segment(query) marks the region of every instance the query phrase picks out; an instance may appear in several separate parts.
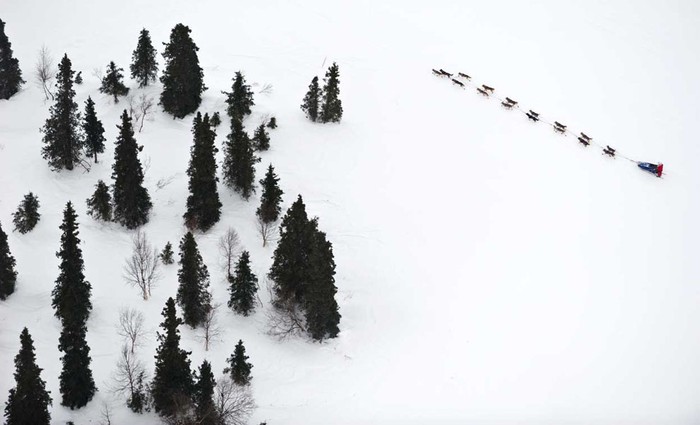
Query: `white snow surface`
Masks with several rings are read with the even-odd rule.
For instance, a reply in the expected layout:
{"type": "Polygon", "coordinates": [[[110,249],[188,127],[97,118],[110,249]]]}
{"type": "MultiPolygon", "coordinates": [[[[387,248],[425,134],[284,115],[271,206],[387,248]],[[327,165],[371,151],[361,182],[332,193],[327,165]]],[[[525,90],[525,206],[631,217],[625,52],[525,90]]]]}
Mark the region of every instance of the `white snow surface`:
{"type": "MultiPolygon", "coordinates": [[[[30,234],[8,234],[19,274],[16,293],[0,305],[0,400],[14,384],[13,363],[23,326],[34,336],[38,361],[53,398],[52,423],[98,424],[103,403],[112,406],[114,424],[154,424],[156,414],[133,415],[108,389],[122,341],[115,329],[120,307],[131,306],[144,312],[151,335],[138,353],[152,374],[155,337],[165,300],[177,292],[177,264],[169,266],[149,302],[125,284],[121,271],[134,234],[115,224],[100,224],[85,214],[85,203],[99,178],[109,183],[119,114],[127,104],[100,94],[93,68],[103,70],[111,59],[127,70],[140,28],[148,28],[159,53],[175,23],[190,25],[208,87],[200,111],[225,113],[224,94],[239,69],[253,86],[256,105],[244,124],[250,134],[267,113],[277,116],[279,128],[271,132],[272,148],[257,166],[258,180],[271,162],[281,177],[285,211],[299,193],[335,248],[341,319],[339,338],[318,344],[299,337],[281,342],[266,334],[265,311],[270,308],[264,281],[275,245],[263,249],[253,223],[260,192],[247,203],[220,184],[223,220],[197,240],[210,271],[215,300],[225,303],[228,294],[215,243],[230,225],[238,231],[261,281],[263,306],[252,317],[240,317],[224,307],[220,319],[225,331],[221,342],[205,353],[199,330],[180,328],[194,368],[209,358],[218,376],[238,339],[243,339],[254,368],[252,386],[258,407],[249,423],[288,424],[700,424],[700,227],[698,118],[700,114],[700,3],[693,1],[558,1],[554,0],[434,1],[185,1],[1,0],[0,13],[27,82],[20,94],[0,104],[0,219],[6,231],[12,231],[11,214],[30,190],[40,197],[42,220],[30,234]],[[59,322],[53,315],[50,293],[56,278],[62,209],[70,199],[78,209],[86,276],[93,286],[93,310],[87,326],[98,393],[87,407],[73,411],[60,406],[59,322]],[[81,110],[88,95],[94,99],[108,139],[108,149],[91,171],[51,172],[40,154],[43,124],[50,105],[31,80],[38,49],[45,43],[58,61],[65,51],[86,80],[76,91],[81,110]],[[522,114],[430,74],[431,67],[462,72],[554,120],[586,133],[633,159],[665,163],[667,175],[659,180],[623,158],[609,159],[595,146],[584,148],[571,136],[556,135],[547,125],[528,122],[522,114]],[[344,115],[341,124],[313,124],[298,109],[312,76],[322,75],[334,60],[340,65],[344,115]],[[260,93],[265,84],[273,84],[272,93],[260,93]]],[[[137,136],[155,209],[144,230],[157,247],[182,239],[192,118],[176,120],[159,110],[137,136]],[[172,183],[158,191],[157,181],[171,177],[172,183]]],[[[218,147],[228,132],[227,119],[218,130],[218,147]]],[[[160,84],[145,90],[158,96],[160,84]]],[[[133,94],[143,92],[129,79],[133,94]]]]}

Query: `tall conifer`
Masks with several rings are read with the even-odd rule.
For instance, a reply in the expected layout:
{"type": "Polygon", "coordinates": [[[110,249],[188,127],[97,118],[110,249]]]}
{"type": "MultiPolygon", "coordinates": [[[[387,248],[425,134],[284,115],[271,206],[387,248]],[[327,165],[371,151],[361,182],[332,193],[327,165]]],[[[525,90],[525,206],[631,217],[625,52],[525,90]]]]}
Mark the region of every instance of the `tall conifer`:
{"type": "Polygon", "coordinates": [[[238,385],[248,385],[252,379],[251,370],[253,367],[251,363],[247,362],[249,357],[245,355],[245,348],[242,340],[240,340],[235,347],[234,352],[226,361],[228,365],[223,372],[230,375],[233,381],[238,385]]]}
{"type": "Polygon", "coordinates": [[[318,121],[319,115],[319,101],[321,93],[320,90],[317,76],[314,76],[309,86],[308,91],[305,96],[302,103],[301,108],[305,113],[307,117],[312,121],[318,121]]]}
{"type": "Polygon", "coordinates": [[[193,127],[194,141],[191,151],[191,156],[187,173],[189,177],[188,187],[190,192],[187,201],[187,210],[184,216],[186,226],[192,230],[197,228],[207,232],[220,218],[221,203],[218,196],[216,171],[217,167],[215,155],[218,150],[214,143],[216,135],[209,122],[209,117],[206,113],[203,119],[199,111],[195,118],[193,127]]]}
{"type": "Polygon", "coordinates": [[[126,96],[130,90],[123,84],[123,68],[118,68],[112,60],[107,67],[107,71],[102,80],[102,83],[99,92],[114,96],[114,102],[118,104],[118,96],[126,96]]]}
{"type": "Polygon", "coordinates": [[[40,218],[40,213],[37,211],[40,205],[37,196],[30,192],[26,195],[25,195],[17,210],[13,215],[13,223],[16,230],[23,234],[24,234],[32,230],[38,222],[40,218]]]}
{"type": "Polygon", "coordinates": [[[179,285],[177,293],[177,301],[183,310],[184,323],[192,327],[200,325],[204,320],[206,315],[211,307],[211,297],[208,291],[209,283],[209,273],[200,253],[196,242],[191,232],[187,232],[180,244],[180,256],[178,276],[179,285]]]}
{"type": "Polygon", "coordinates": [[[63,328],[59,340],[59,350],[63,352],[61,373],[59,377],[60,383],[60,391],[62,395],[62,405],[73,409],[85,406],[93,397],[97,391],[90,367],[91,360],[90,355],[90,349],[86,341],[86,335],[87,329],[86,324],[69,318],[63,322],[63,328]]]}
{"type": "Polygon", "coordinates": [[[216,406],[214,400],[214,389],[216,385],[211,368],[211,364],[205,359],[196,374],[197,379],[194,390],[194,400],[197,425],[217,425],[221,424],[218,417],[216,406]]]}
{"type": "Polygon", "coordinates": [[[16,262],[10,251],[7,235],[3,230],[0,224],[0,300],[4,300],[15,291],[17,273],[15,269],[16,262]]]}
{"type": "Polygon", "coordinates": [[[183,24],[177,24],[172,30],[169,43],[165,43],[165,50],[163,54],[165,61],[165,69],[161,78],[163,89],[161,93],[160,102],[166,112],[170,113],[176,118],[182,118],[191,113],[195,112],[201,103],[201,95],[206,89],[203,80],[203,72],[199,64],[197,52],[198,48],[190,36],[191,29],[183,24]]]}
{"type": "Polygon", "coordinates": [[[251,107],[254,106],[253,94],[249,85],[246,85],[245,78],[240,71],[235,73],[234,81],[232,87],[232,91],[228,92],[222,91],[223,94],[227,95],[226,103],[228,104],[227,113],[232,120],[236,119],[242,121],[247,115],[251,114],[251,107]]]}
{"type": "Polygon", "coordinates": [[[234,118],[231,123],[231,132],[228,136],[224,146],[224,162],[223,166],[224,182],[230,187],[240,194],[247,201],[251,194],[255,192],[254,182],[255,180],[255,171],[254,164],[260,160],[255,154],[251,141],[248,135],[244,130],[241,121],[234,118]]]}
{"type": "Polygon", "coordinates": [[[89,96],[85,104],[85,114],[82,126],[82,128],[84,135],[84,146],[87,155],[94,157],[95,164],[97,161],[97,153],[104,153],[105,145],[104,128],[101,121],[96,117],[95,104],[89,96]]]}
{"type": "Polygon", "coordinates": [[[88,214],[97,220],[106,221],[112,221],[112,201],[108,186],[102,180],[98,180],[98,183],[96,184],[95,191],[91,197],[87,199],[88,214]]]}
{"type": "Polygon", "coordinates": [[[0,19],[0,99],[8,99],[19,91],[21,85],[26,82],[22,79],[22,75],[18,60],[13,57],[13,53],[10,42],[5,32],[5,22],[0,19]]]}
{"type": "Polygon", "coordinates": [[[227,305],[237,313],[247,316],[252,312],[255,307],[255,295],[257,291],[258,280],[251,270],[250,263],[250,257],[248,251],[243,251],[235,267],[234,275],[229,276],[230,287],[229,290],[230,294],[230,298],[227,305]]]}
{"type": "Polygon", "coordinates": [[[136,49],[132,52],[132,62],[130,66],[131,77],[138,81],[140,87],[148,86],[150,82],[155,82],[157,78],[157,72],[158,68],[156,56],[156,50],[153,46],[149,31],[144,28],[140,33],[136,49]]]}
{"type": "Polygon", "coordinates": [[[341,317],[338,311],[338,307],[335,297],[337,290],[335,283],[335,263],[331,243],[327,241],[325,233],[317,230],[317,219],[313,219],[314,235],[308,254],[309,270],[309,280],[306,286],[304,306],[307,330],[312,338],[319,341],[328,338],[335,338],[339,332],[338,325],[341,317]]]}
{"type": "Polygon", "coordinates": [[[260,183],[262,188],[261,203],[255,214],[265,223],[274,223],[279,217],[281,210],[280,204],[284,193],[279,187],[279,178],[275,173],[272,164],[270,164],[267,171],[264,179],[260,180],[260,183]]]}
{"type": "Polygon", "coordinates": [[[324,79],[324,85],[322,95],[322,105],[320,113],[320,120],[325,123],[330,122],[338,122],[341,120],[343,112],[342,103],[339,97],[340,92],[339,83],[339,69],[337,64],[333,63],[329,68],[324,79]]]}

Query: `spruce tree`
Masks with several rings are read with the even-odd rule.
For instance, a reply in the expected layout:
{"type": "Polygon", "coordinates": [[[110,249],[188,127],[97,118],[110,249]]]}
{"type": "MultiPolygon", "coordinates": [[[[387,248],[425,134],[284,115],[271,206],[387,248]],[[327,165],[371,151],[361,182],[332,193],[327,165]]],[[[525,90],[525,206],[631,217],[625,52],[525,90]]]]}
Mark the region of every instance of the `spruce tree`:
{"type": "Polygon", "coordinates": [[[320,114],[320,120],[325,123],[330,122],[338,122],[341,120],[343,112],[342,103],[339,97],[340,92],[339,85],[339,69],[337,64],[335,62],[327,71],[324,81],[324,86],[322,96],[322,101],[323,101],[320,114]]]}
{"type": "Polygon", "coordinates": [[[50,109],[50,115],[41,131],[44,135],[43,140],[42,156],[49,162],[49,166],[55,171],[64,169],[71,170],[80,163],[82,158],[81,149],[83,145],[80,123],[80,116],[77,103],[74,102],[75,92],[73,88],[74,80],[71,62],[65,54],[58,67],[59,71],[57,75],[55,102],[50,109]]]}
{"type": "Polygon", "coordinates": [[[235,384],[242,386],[248,385],[252,379],[251,372],[252,364],[247,361],[249,357],[245,355],[245,348],[241,339],[235,347],[234,352],[226,361],[229,365],[224,369],[223,373],[230,375],[235,384]]]}
{"type": "Polygon", "coordinates": [[[24,196],[23,200],[18,207],[17,211],[13,215],[14,230],[16,230],[23,234],[27,233],[35,227],[40,218],[40,213],[37,211],[40,205],[37,197],[31,192],[24,196]]]}
{"type": "Polygon", "coordinates": [[[136,228],[148,222],[148,218],[152,205],[147,189],[143,185],[144,175],[138,156],[139,148],[135,140],[131,120],[125,109],[121,117],[122,125],[117,127],[120,131],[116,143],[112,177],[114,179],[113,194],[114,208],[113,212],[114,220],[130,229],[136,228]]]}
{"type": "Polygon", "coordinates": [[[106,75],[103,77],[101,86],[99,90],[103,94],[113,95],[115,103],[118,103],[118,96],[126,96],[130,90],[123,83],[123,68],[118,68],[112,60],[108,65],[106,75]]]}
{"type": "Polygon", "coordinates": [[[37,366],[32,337],[25,326],[20,335],[21,348],[14,360],[15,368],[15,387],[10,390],[4,413],[6,420],[6,425],[50,425],[51,417],[48,407],[53,404],[49,393],[45,388],[45,382],[40,376],[42,369],[37,366]]]}
{"type": "Polygon", "coordinates": [[[240,71],[235,73],[234,81],[232,87],[232,91],[228,92],[222,91],[223,94],[227,95],[226,103],[228,104],[227,113],[231,120],[238,120],[242,121],[247,115],[251,114],[251,107],[254,106],[253,95],[249,85],[246,84],[244,75],[243,77],[240,71]]]}
{"type": "Polygon", "coordinates": [[[279,178],[275,173],[273,166],[270,164],[264,179],[260,180],[260,183],[262,188],[261,203],[255,214],[265,223],[272,223],[278,220],[281,210],[280,204],[284,193],[278,186],[279,178]]]}
{"type": "Polygon", "coordinates": [[[168,265],[175,263],[173,257],[174,253],[172,249],[172,244],[169,242],[167,242],[163,250],[160,255],[160,259],[163,264],[168,265]]]}
{"type": "Polygon", "coordinates": [[[265,129],[265,124],[263,123],[255,131],[253,139],[255,143],[255,149],[259,151],[267,151],[270,147],[270,138],[265,129]]]}
{"type": "Polygon", "coordinates": [[[210,124],[212,128],[218,128],[219,125],[220,127],[221,122],[220,113],[217,111],[212,115],[210,120],[210,124]]]}
{"type": "Polygon", "coordinates": [[[197,53],[199,49],[190,37],[191,30],[183,24],[177,24],[172,30],[169,43],[165,44],[165,50],[163,54],[166,63],[164,72],[160,79],[164,86],[160,98],[160,102],[166,112],[170,113],[176,118],[182,118],[191,113],[195,112],[201,103],[201,95],[206,89],[203,80],[203,72],[200,66],[197,53]]]}
{"type": "Polygon", "coordinates": [[[95,164],[97,161],[97,153],[104,153],[105,145],[104,128],[101,121],[96,117],[95,104],[89,96],[85,104],[85,116],[83,121],[82,128],[84,135],[84,145],[87,156],[94,157],[95,164]]]}
{"type": "Polygon", "coordinates": [[[255,171],[254,164],[261,160],[255,155],[251,140],[243,128],[241,121],[233,119],[231,123],[231,132],[228,136],[224,146],[224,162],[223,166],[224,182],[230,187],[240,194],[247,201],[251,194],[255,192],[254,182],[255,180],[255,171]]]}
{"type": "Polygon", "coordinates": [[[112,221],[112,199],[107,185],[101,180],[98,181],[95,187],[95,191],[91,197],[86,200],[88,208],[87,211],[90,216],[97,220],[106,221],[112,221]]]}
{"type": "Polygon", "coordinates": [[[177,327],[182,324],[182,320],[177,317],[174,299],[169,298],[162,313],[164,320],[160,325],[164,333],[157,332],[158,346],[156,356],[155,374],[151,386],[154,410],[162,416],[171,416],[176,412],[180,402],[190,399],[194,388],[193,378],[190,367],[189,352],[180,348],[180,335],[177,327]]]}
{"type": "Polygon", "coordinates": [[[311,245],[314,234],[314,229],[307,215],[301,195],[296,199],[283,218],[280,227],[280,238],[273,257],[273,262],[269,275],[270,279],[274,282],[274,292],[278,302],[285,301],[302,302],[305,294],[305,285],[309,279],[308,249],[311,245]]]}
{"type": "Polygon", "coordinates": [[[138,375],[134,386],[127,400],[127,405],[133,412],[138,413],[143,413],[144,410],[149,410],[148,403],[146,386],[144,382],[145,377],[145,373],[142,369],[138,375]]]}
{"type": "Polygon", "coordinates": [[[211,368],[211,364],[205,359],[196,375],[197,381],[194,390],[194,397],[195,413],[198,425],[218,425],[220,424],[214,399],[214,389],[216,385],[214,377],[211,368]]]}
{"type": "Polygon", "coordinates": [[[205,232],[211,228],[220,218],[222,205],[218,196],[216,171],[217,167],[215,155],[218,150],[215,146],[216,133],[211,129],[208,113],[203,119],[199,111],[195,118],[193,127],[194,143],[191,149],[191,156],[187,173],[189,177],[188,187],[189,193],[187,200],[187,210],[184,216],[186,226],[191,230],[199,229],[205,232]]]}
{"type": "Polygon", "coordinates": [[[149,31],[143,28],[140,33],[136,49],[132,52],[132,62],[130,66],[131,76],[133,79],[137,80],[141,88],[149,85],[150,82],[155,82],[157,78],[157,73],[158,67],[156,57],[156,50],[153,46],[149,31]]]}
{"type": "Polygon", "coordinates": [[[0,300],[4,300],[15,291],[17,273],[15,269],[16,262],[10,251],[7,235],[3,230],[0,224],[0,300]]]}
{"type": "Polygon", "coordinates": [[[206,315],[211,307],[210,299],[210,295],[208,291],[209,283],[209,274],[198,249],[197,244],[191,232],[188,232],[183,238],[180,244],[180,256],[178,276],[179,287],[177,293],[177,301],[183,310],[184,323],[192,327],[200,325],[204,320],[206,315]]]}
{"type": "Polygon", "coordinates": [[[257,277],[251,272],[249,251],[243,251],[235,267],[234,275],[228,277],[230,285],[229,291],[230,293],[230,298],[227,305],[237,313],[247,316],[255,309],[255,295],[257,291],[258,281],[257,277]]]}
{"type": "Polygon", "coordinates": [[[84,83],[83,82],[82,71],[79,71],[75,76],[74,81],[76,85],[80,85],[84,83]]]}
{"type": "Polygon", "coordinates": [[[317,230],[317,219],[313,219],[311,224],[314,229],[314,235],[311,246],[308,251],[309,273],[309,280],[306,286],[304,307],[307,331],[313,339],[320,341],[327,338],[335,338],[339,332],[338,325],[341,317],[338,311],[338,307],[335,297],[337,290],[335,283],[335,265],[332,245],[326,238],[325,233],[317,230]]]}
{"type": "Polygon", "coordinates": [[[22,79],[22,75],[18,60],[13,57],[13,53],[10,42],[5,32],[5,22],[0,19],[0,99],[8,99],[19,91],[21,85],[26,82],[22,79]]]}
{"type": "Polygon", "coordinates": [[[63,321],[63,329],[59,338],[59,350],[65,353],[62,358],[62,370],[60,376],[60,391],[62,395],[62,405],[70,408],[71,410],[85,406],[94,396],[96,389],[90,366],[91,361],[90,354],[90,349],[85,339],[87,330],[86,324],[77,320],[69,319],[63,321]]]}
{"type": "Polygon", "coordinates": [[[309,89],[304,98],[302,103],[301,108],[305,113],[308,119],[312,121],[318,121],[319,115],[319,101],[321,94],[318,82],[318,77],[314,76],[309,86],[309,89]]]}
{"type": "Polygon", "coordinates": [[[56,255],[60,260],[60,272],[52,293],[52,305],[55,310],[55,316],[60,318],[64,326],[67,322],[85,324],[93,307],[90,300],[91,290],[91,284],[85,280],[84,271],[84,265],[80,243],[77,219],[77,215],[71,202],[67,202],[63,215],[63,222],[59,228],[63,231],[61,238],[61,246],[56,255]]]}

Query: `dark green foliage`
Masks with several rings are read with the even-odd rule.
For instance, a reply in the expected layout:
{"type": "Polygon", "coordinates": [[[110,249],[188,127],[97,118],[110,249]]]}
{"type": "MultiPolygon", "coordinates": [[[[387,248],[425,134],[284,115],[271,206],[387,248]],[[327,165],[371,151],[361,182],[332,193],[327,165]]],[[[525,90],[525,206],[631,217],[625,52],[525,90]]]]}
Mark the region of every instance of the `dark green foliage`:
{"type": "Polygon", "coordinates": [[[305,113],[307,117],[312,121],[317,121],[319,117],[319,101],[321,94],[318,82],[318,78],[316,75],[312,80],[309,86],[309,89],[304,98],[302,103],[301,108],[305,113]]]}
{"type": "Polygon", "coordinates": [[[254,164],[261,160],[255,155],[251,140],[244,130],[240,120],[233,119],[231,123],[231,132],[228,136],[224,146],[224,162],[223,166],[224,182],[230,187],[240,194],[244,199],[248,200],[251,194],[255,192],[254,182],[255,180],[255,171],[254,164]]]}
{"type": "Polygon", "coordinates": [[[223,94],[227,95],[226,103],[228,104],[227,111],[228,116],[233,120],[237,120],[242,121],[245,117],[251,113],[251,106],[254,106],[253,95],[249,85],[246,84],[244,75],[243,77],[240,71],[235,74],[231,92],[222,91],[223,94]]]}
{"type": "Polygon", "coordinates": [[[243,251],[235,267],[234,275],[228,277],[230,285],[229,291],[230,293],[230,298],[227,305],[237,313],[247,316],[255,309],[255,295],[257,291],[258,281],[257,277],[252,273],[250,265],[250,259],[248,251],[243,251]]]}
{"type": "Polygon", "coordinates": [[[158,67],[156,57],[156,49],[153,47],[149,31],[143,28],[140,33],[136,49],[132,52],[132,62],[130,66],[131,77],[138,81],[140,87],[148,86],[150,82],[155,82],[157,78],[157,73],[158,67]]]}
{"type": "Polygon", "coordinates": [[[221,123],[220,113],[217,110],[212,116],[210,120],[210,124],[213,128],[217,128],[221,123]]]}
{"type": "Polygon", "coordinates": [[[241,339],[235,347],[234,353],[226,360],[229,366],[224,369],[223,373],[229,374],[236,385],[248,385],[252,379],[251,370],[253,368],[252,364],[247,362],[249,357],[245,355],[245,348],[241,339]]]}
{"type": "Polygon", "coordinates": [[[78,71],[74,79],[74,81],[76,85],[80,85],[83,84],[82,71],[78,71]]]}
{"type": "Polygon", "coordinates": [[[84,265],[80,243],[77,219],[77,215],[71,203],[67,202],[63,215],[63,222],[60,228],[63,232],[61,238],[61,246],[56,255],[60,260],[60,272],[52,293],[52,305],[55,310],[55,316],[61,320],[65,327],[66,323],[74,323],[85,324],[89,316],[92,306],[90,299],[91,291],[91,284],[85,280],[84,272],[84,265]]]}
{"type": "Polygon", "coordinates": [[[16,262],[10,251],[7,235],[3,230],[0,224],[0,300],[4,300],[15,291],[17,273],[15,269],[16,262]]]}
{"type": "Polygon", "coordinates": [[[62,405],[73,409],[85,406],[94,396],[96,389],[90,366],[91,361],[90,354],[90,349],[85,339],[87,330],[85,323],[73,320],[64,320],[63,327],[59,340],[59,350],[65,353],[62,358],[62,370],[60,376],[60,391],[62,395],[62,405]]]}
{"type": "Polygon", "coordinates": [[[197,52],[198,48],[190,37],[191,30],[186,25],[178,24],[173,28],[170,37],[170,42],[165,44],[165,50],[163,54],[166,64],[161,80],[164,86],[160,98],[160,102],[166,112],[170,113],[176,118],[182,118],[191,113],[195,112],[201,103],[201,95],[206,89],[203,80],[203,72],[199,64],[197,52]]]}
{"type": "Polygon", "coordinates": [[[106,75],[103,77],[101,86],[99,92],[114,96],[115,103],[118,103],[118,96],[126,96],[130,90],[123,83],[123,69],[117,67],[112,60],[108,65],[106,75]]]}
{"type": "Polygon", "coordinates": [[[207,313],[211,307],[210,301],[211,297],[208,291],[209,283],[209,274],[206,266],[203,261],[192,233],[188,232],[183,238],[180,244],[180,268],[178,272],[178,279],[179,285],[177,293],[177,301],[183,310],[184,323],[192,327],[196,327],[202,323],[207,313]]]}
{"type": "Polygon", "coordinates": [[[20,90],[21,85],[25,82],[22,78],[21,70],[17,59],[13,57],[13,53],[10,42],[5,33],[5,22],[0,19],[0,99],[8,99],[20,90]]]}
{"type": "Polygon", "coordinates": [[[280,204],[284,193],[279,187],[279,178],[274,172],[274,167],[270,164],[264,179],[260,180],[260,183],[262,187],[261,204],[259,208],[257,209],[256,214],[264,223],[274,223],[279,217],[281,210],[280,204]]]}
{"type": "MultiPolygon", "coordinates": [[[[327,241],[325,233],[315,229],[313,243],[309,250],[309,279],[305,293],[305,314],[307,330],[312,338],[319,341],[328,338],[335,338],[339,332],[338,324],[340,320],[340,316],[335,296],[337,289],[335,285],[335,264],[331,243],[327,241]]],[[[312,223],[313,227],[317,228],[317,220],[313,218],[312,223]]]]}
{"type": "Polygon", "coordinates": [[[325,233],[318,230],[318,223],[316,218],[309,220],[300,195],[281,221],[280,240],[274,255],[274,260],[269,275],[274,282],[275,305],[280,306],[292,304],[300,307],[304,312],[306,320],[306,329],[312,338],[319,341],[337,336],[340,316],[335,298],[336,289],[334,280],[335,264],[331,244],[327,241],[325,233]]]}
{"type": "Polygon", "coordinates": [[[144,382],[145,376],[145,372],[141,371],[136,379],[135,385],[131,392],[129,397],[127,400],[127,405],[133,412],[138,413],[143,413],[144,410],[148,411],[148,400],[146,384],[144,382]]]}
{"type": "Polygon", "coordinates": [[[131,120],[125,109],[121,117],[122,125],[116,127],[120,130],[115,147],[115,160],[112,167],[113,171],[112,176],[114,180],[113,192],[114,208],[114,220],[130,229],[136,228],[148,222],[148,218],[152,205],[147,189],[143,185],[144,175],[138,156],[139,148],[135,140],[131,120]]]}
{"type": "Polygon", "coordinates": [[[177,413],[179,402],[191,399],[194,387],[193,378],[190,367],[189,352],[180,349],[180,335],[177,327],[183,323],[176,315],[175,301],[169,297],[162,313],[164,320],[161,324],[164,333],[157,332],[157,337],[160,344],[157,349],[155,370],[155,374],[151,386],[151,393],[155,410],[162,416],[170,416],[177,413]]]}
{"type": "Polygon", "coordinates": [[[265,124],[261,124],[255,131],[253,139],[255,143],[255,149],[259,151],[267,151],[270,147],[270,138],[265,129],[265,124]]]}
{"type": "Polygon", "coordinates": [[[215,382],[210,363],[205,359],[199,369],[199,373],[195,375],[197,379],[194,390],[194,398],[195,412],[198,425],[218,425],[220,424],[214,399],[214,392],[215,382]]]}
{"type": "Polygon", "coordinates": [[[4,415],[6,419],[6,425],[49,425],[51,416],[47,407],[53,403],[49,393],[45,388],[45,382],[40,376],[42,369],[37,366],[32,337],[25,326],[20,335],[21,348],[14,360],[15,368],[15,387],[10,389],[4,415]]]}
{"type": "Polygon", "coordinates": [[[332,122],[338,122],[341,120],[343,112],[342,103],[339,97],[340,90],[339,87],[339,69],[337,64],[333,63],[326,73],[324,81],[325,82],[322,95],[322,99],[323,103],[321,108],[320,117],[320,121],[325,123],[332,122]]]}
{"type": "Polygon", "coordinates": [[[98,180],[93,195],[86,200],[88,208],[87,211],[90,216],[97,220],[106,221],[112,221],[112,206],[111,201],[112,201],[108,186],[102,180],[98,180]]]}
{"type": "Polygon", "coordinates": [[[40,205],[37,197],[31,192],[25,195],[23,200],[18,207],[17,211],[13,215],[14,230],[16,230],[23,234],[27,233],[33,229],[39,221],[40,217],[38,210],[40,205]]]}
{"type": "Polygon", "coordinates": [[[72,87],[74,83],[71,62],[65,54],[58,67],[59,71],[57,75],[55,103],[50,107],[50,115],[41,131],[44,135],[43,140],[42,156],[49,162],[49,166],[55,171],[63,169],[71,170],[81,162],[81,149],[83,145],[80,122],[80,116],[77,103],[74,102],[75,92],[72,87]]]}
{"type": "Polygon", "coordinates": [[[207,113],[203,119],[199,111],[195,118],[193,126],[194,143],[190,151],[191,156],[187,173],[189,177],[188,187],[189,193],[187,200],[187,210],[184,216],[186,227],[191,230],[198,229],[208,231],[220,218],[222,205],[218,196],[216,171],[217,167],[215,155],[218,151],[214,143],[216,134],[211,127],[207,113]]]}
{"type": "Polygon", "coordinates": [[[161,262],[164,264],[169,265],[174,263],[174,261],[173,257],[174,253],[172,249],[172,244],[169,242],[167,242],[163,250],[160,255],[161,262]]]}
{"type": "Polygon", "coordinates": [[[83,121],[82,128],[84,135],[84,145],[87,157],[94,157],[95,164],[97,161],[97,153],[104,153],[106,139],[104,136],[104,128],[101,121],[96,117],[95,104],[89,96],[85,104],[85,116],[83,121]]]}
{"type": "Polygon", "coordinates": [[[272,116],[274,117],[271,117],[267,125],[267,127],[271,129],[275,129],[277,128],[277,124],[276,117],[272,116]]]}

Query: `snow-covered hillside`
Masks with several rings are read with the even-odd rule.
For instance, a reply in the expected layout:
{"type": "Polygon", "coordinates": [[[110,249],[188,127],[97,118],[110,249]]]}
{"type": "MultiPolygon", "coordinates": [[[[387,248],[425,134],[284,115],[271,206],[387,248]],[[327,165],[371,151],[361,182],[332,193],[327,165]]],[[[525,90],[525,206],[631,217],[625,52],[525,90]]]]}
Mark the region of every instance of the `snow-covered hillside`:
{"type": "MultiPolygon", "coordinates": [[[[133,414],[107,391],[121,343],[115,328],[121,306],[143,310],[152,333],[138,356],[152,367],[161,309],[177,288],[177,265],[169,266],[148,302],[123,281],[122,266],[131,249],[131,233],[120,226],[99,224],[85,214],[85,203],[99,178],[109,182],[119,115],[126,105],[100,94],[92,69],[104,69],[111,59],[127,70],[140,29],[148,28],[160,53],[173,25],[181,22],[191,27],[207,86],[201,112],[224,112],[224,94],[239,69],[253,85],[256,105],[244,124],[250,134],[267,113],[276,115],[279,125],[257,168],[258,179],[271,162],[280,176],[285,210],[300,193],[334,246],[341,320],[339,337],[319,345],[300,338],[280,342],[266,334],[265,306],[247,318],[223,311],[224,339],[206,353],[196,331],[180,328],[194,366],[209,358],[218,376],[238,339],[244,341],[253,366],[253,389],[258,407],[250,422],[274,424],[694,424],[700,422],[700,225],[698,117],[700,113],[700,3],[691,1],[429,1],[183,1],[1,0],[0,16],[28,82],[40,47],[45,44],[57,59],[66,52],[86,81],[76,89],[79,106],[90,94],[107,131],[108,149],[91,172],[52,172],[41,157],[41,133],[50,105],[31,81],[10,101],[0,101],[0,221],[9,233],[12,214],[27,191],[39,195],[42,219],[32,233],[8,235],[19,275],[16,293],[0,305],[0,401],[10,390],[21,328],[27,326],[35,339],[38,363],[54,399],[52,422],[98,423],[103,402],[113,406],[113,424],[153,424],[157,416],[133,414]],[[93,372],[100,391],[87,407],[73,412],[59,405],[59,322],[53,316],[50,293],[57,275],[61,212],[68,199],[77,206],[88,281],[92,283],[94,308],[87,325],[93,372]],[[611,159],[515,112],[430,74],[431,67],[462,72],[554,120],[559,120],[636,160],[663,161],[668,175],[660,180],[621,158],[611,159]],[[309,123],[298,108],[310,80],[334,61],[339,64],[344,115],[340,125],[309,123]]],[[[155,209],[145,231],[155,245],[176,244],[182,238],[192,117],[176,120],[159,110],[137,136],[155,209]],[[158,190],[157,183],[172,178],[172,183],[158,190]]],[[[254,226],[259,194],[247,202],[221,185],[223,220],[197,239],[211,274],[215,300],[225,303],[227,292],[216,243],[229,226],[236,228],[260,278],[268,272],[274,246],[262,247],[254,226]]],[[[218,131],[218,147],[228,131],[227,119],[218,131]]],[[[160,84],[147,90],[157,96],[160,84]]]]}

